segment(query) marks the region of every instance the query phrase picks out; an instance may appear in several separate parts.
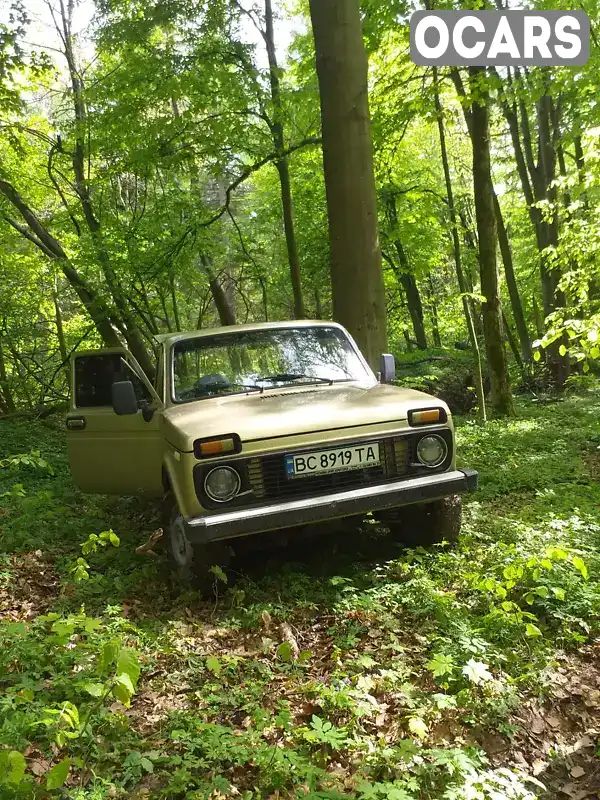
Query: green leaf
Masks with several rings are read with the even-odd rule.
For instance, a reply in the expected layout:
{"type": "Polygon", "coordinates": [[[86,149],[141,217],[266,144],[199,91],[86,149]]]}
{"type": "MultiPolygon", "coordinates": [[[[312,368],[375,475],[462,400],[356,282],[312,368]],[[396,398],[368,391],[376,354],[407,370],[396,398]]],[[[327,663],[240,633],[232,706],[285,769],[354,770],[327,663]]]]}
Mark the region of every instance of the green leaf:
{"type": "Polygon", "coordinates": [[[130,678],[126,673],[124,673],[117,675],[113,688],[113,695],[124,705],[128,707],[132,696],[136,691],[130,678]]]}
{"type": "Polygon", "coordinates": [[[566,560],[568,557],[568,552],[564,548],[558,547],[553,547],[546,550],[546,555],[549,559],[558,560],[566,560]]]}
{"type": "Polygon", "coordinates": [[[83,625],[84,629],[87,633],[91,633],[101,628],[102,626],[102,621],[96,618],[86,617],[83,625]]]}
{"type": "Polygon", "coordinates": [[[10,622],[2,625],[2,632],[14,636],[24,636],[27,632],[27,627],[24,623],[20,622],[10,622]]]}
{"type": "Polygon", "coordinates": [[[154,773],[154,767],[153,762],[148,759],[149,758],[142,757],[140,761],[140,765],[146,773],[154,773]]]}
{"type": "Polygon", "coordinates": [[[120,539],[111,529],[109,532],[109,540],[111,544],[115,547],[119,547],[120,543],[120,539]]]}
{"type": "Polygon", "coordinates": [[[413,717],[409,719],[408,726],[410,731],[414,734],[420,739],[423,740],[426,736],[428,732],[428,727],[422,718],[418,717],[413,717]]]}
{"type": "Polygon", "coordinates": [[[26,765],[26,761],[22,753],[15,751],[0,751],[0,786],[4,783],[9,783],[17,786],[21,781],[25,773],[26,765]]]}
{"type": "Polygon", "coordinates": [[[137,651],[132,648],[122,648],[118,654],[116,666],[116,671],[118,675],[122,674],[126,674],[129,678],[133,686],[133,692],[137,684],[140,673],[139,657],[137,651]]]}
{"type": "Polygon", "coordinates": [[[559,350],[559,354],[562,358],[563,357],[567,354],[567,349],[565,345],[560,345],[559,350]]]}
{"type": "Polygon", "coordinates": [[[102,696],[104,689],[104,685],[99,683],[85,683],[82,687],[84,691],[85,691],[93,697],[99,698],[98,697],[102,696]]]}
{"type": "Polygon", "coordinates": [[[541,360],[541,354],[539,350],[535,350],[533,354],[534,361],[536,361],[536,362],[541,360]]]}
{"type": "Polygon", "coordinates": [[[291,662],[292,658],[292,649],[290,643],[284,640],[277,648],[277,655],[279,659],[285,662],[291,662]]]}
{"type": "Polygon", "coordinates": [[[488,668],[488,665],[483,662],[477,661],[472,658],[463,666],[462,672],[472,683],[479,685],[493,679],[493,677],[488,668]]]}
{"type": "Polygon", "coordinates": [[[549,591],[547,587],[545,586],[537,586],[534,591],[536,595],[543,598],[547,598],[549,595],[549,591]]]}
{"type": "Polygon", "coordinates": [[[551,591],[558,600],[564,600],[566,595],[565,590],[559,587],[552,587],[551,591]]]}
{"type": "Polygon", "coordinates": [[[582,558],[578,556],[573,556],[572,559],[573,566],[580,572],[584,579],[588,580],[589,574],[586,565],[582,558]]]}
{"type": "Polygon", "coordinates": [[[103,671],[109,668],[115,661],[120,650],[120,642],[117,640],[113,640],[105,643],[102,647],[100,661],[100,667],[103,671]]]}
{"type": "Polygon", "coordinates": [[[209,569],[210,572],[215,575],[217,579],[226,584],[228,584],[228,579],[226,574],[220,565],[212,565],[209,569]]]}
{"type": "Polygon", "coordinates": [[[71,762],[69,758],[64,758],[50,769],[46,777],[46,788],[50,790],[59,788],[63,786],[69,774],[71,762]]]}
{"type": "Polygon", "coordinates": [[[526,626],[526,636],[534,638],[541,637],[543,632],[535,625],[529,622],[526,626]]]}
{"type": "Polygon", "coordinates": [[[218,676],[221,674],[221,664],[218,658],[213,656],[209,656],[206,661],[206,668],[215,675],[218,676]]]}
{"type": "Polygon", "coordinates": [[[434,677],[442,677],[445,675],[451,674],[454,670],[456,665],[455,664],[451,657],[444,654],[434,654],[431,660],[426,665],[428,670],[433,673],[434,677]]]}

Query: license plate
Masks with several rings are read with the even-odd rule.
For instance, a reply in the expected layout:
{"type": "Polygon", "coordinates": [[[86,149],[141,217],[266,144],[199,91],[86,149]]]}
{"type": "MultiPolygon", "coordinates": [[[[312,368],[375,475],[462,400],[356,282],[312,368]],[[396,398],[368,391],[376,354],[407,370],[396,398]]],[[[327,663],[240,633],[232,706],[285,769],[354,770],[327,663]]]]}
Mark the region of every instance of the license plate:
{"type": "Polygon", "coordinates": [[[368,443],[364,444],[287,456],[285,458],[286,473],[289,478],[296,478],[326,473],[338,472],[380,465],[379,443],[368,443]]]}

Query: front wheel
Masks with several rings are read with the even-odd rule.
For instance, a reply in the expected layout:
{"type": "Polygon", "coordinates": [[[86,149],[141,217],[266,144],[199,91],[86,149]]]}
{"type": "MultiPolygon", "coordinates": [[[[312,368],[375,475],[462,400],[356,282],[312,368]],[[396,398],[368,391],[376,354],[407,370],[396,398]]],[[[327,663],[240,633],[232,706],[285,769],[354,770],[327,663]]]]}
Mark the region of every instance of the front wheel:
{"type": "Polygon", "coordinates": [[[462,502],[459,494],[422,504],[411,505],[403,508],[395,509],[380,517],[381,522],[388,527],[393,538],[409,547],[421,546],[426,547],[444,541],[451,543],[456,542],[460,534],[462,519],[462,502]]]}
{"type": "Polygon", "coordinates": [[[196,544],[189,541],[184,520],[172,495],[167,495],[164,502],[163,524],[165,529],[167,551],[174,577],[179,584],[185,587],[197,590],[205,597],[212,597],[217,593],[219,578],[212,568],[217,567],[224,571],[228,567],[231,560],[231,549],[223,543],[196,544]]]}

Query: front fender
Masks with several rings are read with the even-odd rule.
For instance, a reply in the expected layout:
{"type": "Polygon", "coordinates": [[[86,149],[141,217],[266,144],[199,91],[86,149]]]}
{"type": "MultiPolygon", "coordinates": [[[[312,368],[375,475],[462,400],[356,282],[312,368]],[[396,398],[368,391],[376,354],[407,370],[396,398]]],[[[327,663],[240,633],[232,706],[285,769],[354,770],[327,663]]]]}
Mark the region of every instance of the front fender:
{"type": "Polygon", "coordinates": [[[180,512],[185,519],[192,517],[205,512],[197,498],[193,478],[193,469],[196,459],[192,453],[186,453],[169,446],[164,455],[163,469],[169,485],[169,489],[173,492],[180,512]]]}

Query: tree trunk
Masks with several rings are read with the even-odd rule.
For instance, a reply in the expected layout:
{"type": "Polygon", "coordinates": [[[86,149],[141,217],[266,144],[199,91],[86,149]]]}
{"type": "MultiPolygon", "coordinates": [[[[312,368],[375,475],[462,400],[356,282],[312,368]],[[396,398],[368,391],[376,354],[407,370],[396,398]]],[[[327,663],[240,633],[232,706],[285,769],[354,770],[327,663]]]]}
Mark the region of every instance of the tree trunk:
{"type": "MultiPolygon", "coordinates": [[[[535,231],[537,245],[540,255],[540,272],[542,288],[542,303],[545,316],[565,304],[565,297],[558,289],[560,274],[554,256],[559,237],[557,207],[557,191],[555,186],[557,134],[559,118],[550,95],[545,94],[537,101],[537,123],[538,133],[537,164],[534,155],[531,124],[525,100],[521,92],[512,102],[505,90],[502,102],[502,108],[509,127],[518,170],[531,222],[535,231]],[[547,202],[550,207],[550,219],[536,204],[547,202]]],[[[560,345],[567,342],[561,340],[550,345],[547,351],[547,362],[553,376],[554,385],[559,390],[563,388],[569,373],[568,356],[560,356],[560,345]]],[[[508,85],[513,89],[510,70],[508,74],[508,85]]],[[[520,78],[519,71],[515,70],[516,76],[520,78]]]]}
{"type": "Polygon", "coordinates": [[[540,340],[544,334],[544,319],[541,312],[540,307],[534,294],[532,300],[532,305],[537,335],[540,340]]]}
{"type": "Polygon", "coordinates": [[[496,257],[496,230],[490,160],[489,115],[486,91],[481,79],[485,79],[485,69],[471,66],[469,72],[473,96],[472,113],[473,177],[480,261],[481,289],[486,301],[483,305],[484,334],[491,387],[491,405],[496,416],[513,415],[514,412],[502,326],[502,316],[496,257]]]}
{"type": "Polygon", "coordinates": [[[217,276],[214,275],[210,258],[203,254],[200,257],[204,270],[209,280],[209,286],[219,318],[220,324],[223,326],[236,325],[236,320],[235,313],[227,297],[226,293],[217,276]]]}
{"type": "Polygon", "coordinates": [[[62,26],[61,36],[72,88],[72,98],[75,120],[75,145],[71,156],[77,196],[107,285],[122,322],[121,330],[132,353],[150,380],[154,378],[155,368],[142,334],[129,306],[103,240],[101,223],[95,211],[85,170],[85,157],[86,149],[84,132],[89,129],[84,94],[84,87],[77,65],[73,48],[73,40],[71,27],[73,4],[69,3],[66,9],[63,0],[60,0],[60,6],[62,26]]]}
{"type": "Polygon", "coordinates": [[[512,309],[520,344],[523,362],[531,362],[532,356],[531,343],[514,270],[511,248],[500,205],[495,191],[493,197],[495,217],[496,217],[498,240],[503,261],[506,281],[512,309]]]}
{"type": "Polygon", "coordinates": [[[439,327],[437,306],[435,289],[431,275],[430,273],[428,277],[429,295],[429,303],[431,310],[432,336],[435,348],[442,348],[441,339],[439,331],[439,327]]]}
{"type": "Polygon", "coordinates": [[[503,311],[502,315],[503,327],[506,338],[518,366],[521,368],[523,367],[523,359],[518,344],[508,321],[503,311]]]}
{"type": "Polygon", "coordinates": [[[1,341],[0,344],[0,398],[3,402],[3,405],[8,413],[13,413],[16,411],[16,407],[9,383],[1,341]]]}
{"type": "Polygon", "coordinates": [[[417,283],[412,271],[403,245],[398,235],[398,224],[396,200],[395,194],[391,193],[387,199],[387,209],[394,247],[398,256],[399,270],[391,259],[390,262],[397,278],[404,291],[418,349],[427,349],[427,344],[422,303],[417,283]]]}
{"type": "Polygon", "coordinates": [[[475,386],[478,403],[478,413],[481,422],[485,423],[486,417],[485,394],[483,384],[483,375],[481,355],[474,322],[474,317],[471,299],[467,297],[467,287],[462,265],[460,242],[449,164],[447,153],[443,115],[439,94],[437,70],[434,66],[433,70],[434,92],[434,99],[437,118],[441,152],[451,224],[454,259],[457,278],[462,296],[463,307],[471,346],[475,360],[476,374],[475,386]]]}
{"type": "Polygon", "coordinates": [[[320,94],[323,138],[323,154],[330,237],[333,316],[352,333],[372,369],[378,368],[380,354],[387,350],[386,303],[379,241],[367,81],[367,59],[362,33],[358,0],[310,0],[310,11],[315,41],[316,63],[320,94]]]}
{"type": "Polygon", "coordinates": [[[53,301],[55,312],[55,320],[57,336],[59,347],[59,353],[62,362],[68,390],[70,391],[70,372],[69,357],[66,344],[62,315],[56,284],[54,282],[52,289],[53,301]]]}
{"type": "MultiPolygon", "coordinates": [[[[574,142],[575,158],[577,167],[579,182],[582,187],[586,188],[586,167],[582,143],[581,135],[574,136],[574,142]]],[[[581,196],[585,207],[588,207],[587,191],[583,191],[581,196]]]]}
{"type": "MultiPolygon", "coordinates": [[[[557,309],[565,306],[565,297],[563,292],[559,290],[560,270],[555,259],[555,253],[559,240],[559,227],[557,203],[557,190],[555,185],[556,171],[556,154],[553,133],[554,108],[552,98],[548,95],[543,95],[538,102],[539,167],[540,177],[545,197],[550,205],[550,217],[544,216],[539,225],[540,237],[542,294],[543,310],[546,317],[557,309]]],[[[561,356],[560,348],[563,344],[568,348],[568,340],[565,333],[561,339],[554,342],[547,348],[547,362],[552,374],[554,385],[557,390],[562,390],[569,375],[570,367],[568,355],[561,356]]]]}
{"type": "MultiPolygon", "coordinates": [[[[294,301],[294,315],[297,320],[305,317],[305,313],[301,282],[301,271],[297,248],[294,221],[288,157],[283,156],[274,162],[279,176],[285,235],[294,301]]],[[[279,73],[275,46],[272,5],[271,0],[265,0],[265,33],[264,37],[268,56],[271,93],[271,98],[273,105],[273,120],[269,123],[276,153],[283,153],[285,148],[284,132],[279,73]]]]}
{"type": "MultiPolygon", "coordinates": [[[[400,273],[398,276],[405,293],[408,308],[418,349],[427,349],[427,342],[422,303],[417,283],[413,275],[409,273],[400,273]]],[[[402,246],[399,241],[396,243],[402,246]]]]}
{"type": "Polygon", "coordinates": [[[171,302],[175,324],[175,328],[177,332],[181,331],[182,329],[179,313],[174,272],[172,266],[169,270],[169,287],[171,298],[171,302]]]}
{"type": "Polygon", "coordinates": [[[122,344],[112,324],[116,321],[104,302],[70,262],[61,244],[49,231],[14,186],[7,181],[0,179],[0,191],[26,223],[26,227],[7,216],[6,221],[25,239],[33,244],[45,255],[57,263],[94,323],[100,336],[107,347],[117,347],[122,344]]]}
{"type": "Polygon", "coordinates": [[[323,314],[321,298],[319,289],[315,286],[314,290],[315,302],[315,319],[319,320],[323,319],[323,314]]]}

